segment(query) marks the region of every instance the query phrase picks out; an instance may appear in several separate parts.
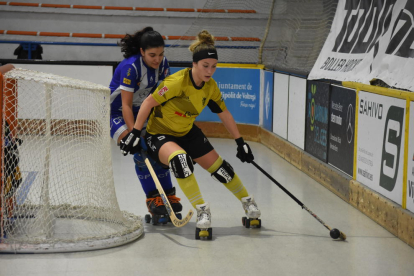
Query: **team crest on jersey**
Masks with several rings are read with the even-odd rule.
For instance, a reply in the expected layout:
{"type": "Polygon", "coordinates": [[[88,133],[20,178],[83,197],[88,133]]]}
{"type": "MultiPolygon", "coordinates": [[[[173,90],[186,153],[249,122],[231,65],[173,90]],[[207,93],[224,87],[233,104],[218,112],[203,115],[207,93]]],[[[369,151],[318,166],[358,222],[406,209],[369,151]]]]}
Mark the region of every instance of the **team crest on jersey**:
{"type": "Polygon", "coordinates": [[[127,73],[128,78],[131,74],[131,68],[129,68],[127,72],[127,73]]]}
{"type": "Polygon", "coordinates": [[[169,89],[165,86],[158,91],[158,95],[163,96],[168,90],[169,89]]]}
{"type": "Polygon", "coordinates": [[[124,84],[130,85],[131,84],[131,80],[126,78],[124,78],[123,81],[124,84]]]}

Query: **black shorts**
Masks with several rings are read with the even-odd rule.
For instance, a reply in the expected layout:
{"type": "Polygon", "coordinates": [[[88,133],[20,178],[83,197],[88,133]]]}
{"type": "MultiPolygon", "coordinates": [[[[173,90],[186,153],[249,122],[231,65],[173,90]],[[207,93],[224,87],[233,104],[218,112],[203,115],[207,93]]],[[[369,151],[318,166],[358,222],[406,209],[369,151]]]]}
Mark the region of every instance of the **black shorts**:
{"type": "Polygon", "coordinates": [[[177,137],[169,135],[160,134],[152,135],[147,132],[145,135],[145,140],[147,147],[147,152],[153,159],[159,163],[161,163],[159,159],[159,149],[167,142],[174,142],[187,152],[187,153],[192,159],[196,159],[208,153],[214,149],[210,142],[201,130],[195,125],[193,125],[192,129],[185,135],[181,137],[177,137]]]}

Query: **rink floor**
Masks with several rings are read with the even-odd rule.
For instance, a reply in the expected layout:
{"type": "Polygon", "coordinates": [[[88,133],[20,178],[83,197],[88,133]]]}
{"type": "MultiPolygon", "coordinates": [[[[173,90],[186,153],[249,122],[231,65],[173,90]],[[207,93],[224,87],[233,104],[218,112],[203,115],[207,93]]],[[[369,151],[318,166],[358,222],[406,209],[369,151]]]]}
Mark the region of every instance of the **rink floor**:
{"type": "MultiPolygon", "coordinates": [[[[197,165],[195,169],[195,174],[205,200],[210,202],[212,215],[213,241],[195,240],[195,217],[184,227],[176,228],[171,224],[155,226],[145,223],[145,233],[137,240],[126,245],[114,248],[87,252],[47,254],[0,254],[0,276],[28,276],[35,275],[50,276],[63,275],[67,276],[158,275],[320,275],[414,275],[414,249],[407,245],[380,226],[261,144],[250,142],[256,162],[330,226],[339,229],[347,235],[347,241],[335,241],[330,238],[328,230],[316,220],[251,164],[242,163],[235,157],[236,145],[233,140],[221,139],[210,139],[219,154],[231,164],[249,191],[255,198],[262,213],[262,229],[247,229],[242,226],[241,219],[244,213],[240,202],[221,184],[213,180],[207,172],[197,165]]],[[[121,209],[144,217],[146,213],[145,196],[136,177],[132,156],[123,157],[116,146],[112,143],[114,178],[118,200],[121,209]]],[[[177,196],[182,197],[184,216],[192,207],[177,185],[177,196]]]]}

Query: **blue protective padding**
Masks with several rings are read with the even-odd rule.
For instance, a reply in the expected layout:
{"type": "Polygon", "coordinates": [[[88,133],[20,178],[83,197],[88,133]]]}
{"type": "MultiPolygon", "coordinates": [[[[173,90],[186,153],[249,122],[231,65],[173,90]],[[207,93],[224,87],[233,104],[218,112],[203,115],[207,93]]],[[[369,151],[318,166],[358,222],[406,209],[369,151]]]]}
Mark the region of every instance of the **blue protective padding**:
{"type": "MultiPolygon", "coordinates": [[[[151,176],[149,171],[141,154],[142,153],[136,153],[134,156],[135,168],[137,175],[141,183],[143,189],[146,195],[155,190],[156,188],[154,181],[151,176]]],[[[149,157],[148,158],[164,190],[167,190],[173,187],[169,170],[161,167],[161,166],[149,157]]]]}

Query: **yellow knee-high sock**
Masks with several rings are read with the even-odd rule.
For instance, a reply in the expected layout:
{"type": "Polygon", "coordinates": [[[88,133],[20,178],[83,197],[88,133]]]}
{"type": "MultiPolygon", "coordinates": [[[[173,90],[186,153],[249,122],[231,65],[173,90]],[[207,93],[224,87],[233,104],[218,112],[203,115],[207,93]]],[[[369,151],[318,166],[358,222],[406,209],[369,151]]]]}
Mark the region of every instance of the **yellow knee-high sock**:
{"type": "MultiPolygon", "coordinates": [[[[201,194],[198,184],[194,175],[195,174],[191,174],[189,177],[183,178],[176,178],[179,185],[182,190],[194,208],[196,208],[196,205],[203,204],[205,203],[201,194]]],[[[174,152],[169,156],[168,161],[168,162],[177,155],[180,154],[185,154],[187,153],[183,150],[179,150],[174,152]]]]}
{"type": "MultiPolygon", "coordinates": [[[[225,187],[229,190],[240,200],[242,199],[240,198],[246,197],[248,196],[248,192],[236,173],[235,174],[232,180],[228,183],[223,183],[225,187]]],[[[219,169],[223,162],[222,158],[219,155],[219,157],[209,169],[208,167],[208,172],[212,174],[214,172],[219,169]]]]}

